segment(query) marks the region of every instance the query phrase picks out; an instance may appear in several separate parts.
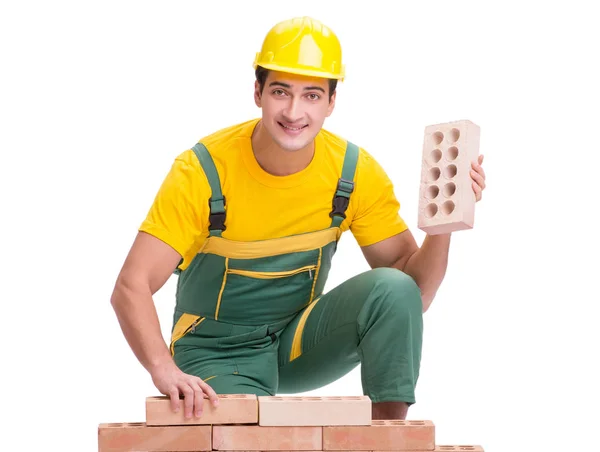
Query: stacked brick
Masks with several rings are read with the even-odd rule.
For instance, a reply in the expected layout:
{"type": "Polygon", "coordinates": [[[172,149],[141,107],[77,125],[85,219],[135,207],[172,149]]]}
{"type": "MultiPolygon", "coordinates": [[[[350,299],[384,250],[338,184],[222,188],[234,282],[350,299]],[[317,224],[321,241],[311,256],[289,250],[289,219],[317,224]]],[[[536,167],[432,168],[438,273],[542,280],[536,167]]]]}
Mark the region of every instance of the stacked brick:
{"type": "Polygon", "coordinates": [[[371,401],[367,396],[346,397],[266,397],[244,394],[219,396],[220,402],[218,408],[205,400],[202,416],[185,419],[182,408],[177,414],[172,411],[168,397],[147,397],[146,402],[146,421],[135,423],[113,423],[99,424],[98,439],[99,452],[188,452],[233,451],[259,452],[268,451],[359,451],[369,452],[398,451],[408,452],[431,451],[484,452],[482,447],[474,445],[437,445],[435,439],[435,426],[430,420],[371,420],[371,401]]]}

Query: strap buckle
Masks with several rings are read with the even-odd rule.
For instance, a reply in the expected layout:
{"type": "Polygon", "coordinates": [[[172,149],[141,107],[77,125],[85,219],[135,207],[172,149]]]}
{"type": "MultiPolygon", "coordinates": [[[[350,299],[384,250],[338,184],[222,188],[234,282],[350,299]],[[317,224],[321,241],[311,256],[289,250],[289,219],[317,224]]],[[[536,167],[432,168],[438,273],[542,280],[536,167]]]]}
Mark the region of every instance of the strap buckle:
{"type": "Polygon", "coordinates": [[[332,217],[336,215],[346,219],[345,212],[349,204],[349,199],[350,195],[354,190],[354,182],[343,178],[339,178],[336,193],[333,199],[332,206],[332,210],[329,216],[332,217]],[[343,194],[338,194],[341,192],[343,194]]]}
{"type": "Polygon", "coordinates": [[[211,213],[209,216],[209,230],[219,230],[223,231],[226,230],[225,222],[226,216],[225,212],[220,212],[222,213],[211,213]]]}
{"type": "Polygon", "coordinates": [[[328,216],[332,217],[336,215],[346,219],[346,215],[345,212],[347,208],[349,203],[349,199],[345,197],[341,196],[336,196],[333,200],[332,205],[333,209],[328,216]]]}
{"type": "Polygon", "coordinates": [[[354,190],[354,183],[352,180],[348,180],[341,177],[338,181],[337,190],[340,191],[347,193],[349,196],[354,190]]]}
{"type": "MultiPolygon", "coordinates": [[[[226,229],[225,223],[226,217],[226,211],[220,212],[213,212],[211,207],[213,201],[211,196],[208,201],[209,203],[209,208],[210,212],[209,217],[209,230],[218,230],[225,231],[226,229]]],[[[225,207],[226,200],[224,195],[223,197],[223,207],[225,207]]]]}

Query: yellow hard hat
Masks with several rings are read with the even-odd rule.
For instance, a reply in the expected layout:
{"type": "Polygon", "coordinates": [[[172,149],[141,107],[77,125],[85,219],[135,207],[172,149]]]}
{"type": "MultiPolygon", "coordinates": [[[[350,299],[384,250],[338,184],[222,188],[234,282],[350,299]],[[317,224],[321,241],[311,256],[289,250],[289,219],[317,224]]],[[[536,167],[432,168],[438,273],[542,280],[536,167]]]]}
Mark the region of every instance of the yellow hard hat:
{"type": "Polygon", "coordinates": [[[275,25],[268,33],[264,40],[261,51],[257,52],[253,66],[255,70],[258,65],[266,69],[303,75],[335,79],[343,81],[345,76],[345,69],[342,63],[342,54],[340,42],[332,30],[320,22],[309,17],[299,17],[283,21],[275,25]]]}

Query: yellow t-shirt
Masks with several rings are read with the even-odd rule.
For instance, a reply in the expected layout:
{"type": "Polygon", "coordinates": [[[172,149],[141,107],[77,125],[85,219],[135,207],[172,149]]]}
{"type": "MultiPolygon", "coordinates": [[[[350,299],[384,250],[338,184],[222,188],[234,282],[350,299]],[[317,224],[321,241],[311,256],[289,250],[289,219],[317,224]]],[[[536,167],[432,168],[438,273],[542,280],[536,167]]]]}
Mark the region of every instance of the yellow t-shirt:
{"type": "MultiPolygon", "coordinates": [[[[239,241],[253,241],[275,238],[324,229],[331,224],[332,199],[341,173],[347,141],[323,129],[315,137],[315,152],[311,163],[300,172],[287,176],[275,176],[264,171],[257,162],[252,151],[251,137],[258,118],[219,131],[200,140],[207,148],[217,169],[226,203],[226,228],[221,237],[239,241]]],[[[183,258],[180,269],[185,270],[208,236],[210,185],[193,150],[188,149],[176,157],[172,166],[165,178],[145,219],[139,229],[156,237],[173,247],[183,258]]],[[[359,157],[354,179],[355,185],[341,230],[350,230],[360,246],[370,245],[403,231],[408,228],[399,214],[400,205],[394,194],[392,182],[376,160],[363,149],[359,147],[359,157]]]]}

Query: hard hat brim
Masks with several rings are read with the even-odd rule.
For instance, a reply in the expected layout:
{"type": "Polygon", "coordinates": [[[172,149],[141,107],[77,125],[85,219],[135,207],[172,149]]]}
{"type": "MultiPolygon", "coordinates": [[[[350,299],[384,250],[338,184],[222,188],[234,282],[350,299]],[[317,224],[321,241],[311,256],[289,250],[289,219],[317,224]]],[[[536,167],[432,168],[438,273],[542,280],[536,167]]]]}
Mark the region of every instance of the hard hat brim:
{"type": "Polygon", "coordinates": [[[281,72],[320,78],[332,79],[336,79],[343,82],[345,77],[344,73],[337,74],[316,70],[297,68],[293,68],[281,66],[276,64],[266,63],[254,63],[253,66],[255,70],[258,65],[266,69],[281,72]]]}

